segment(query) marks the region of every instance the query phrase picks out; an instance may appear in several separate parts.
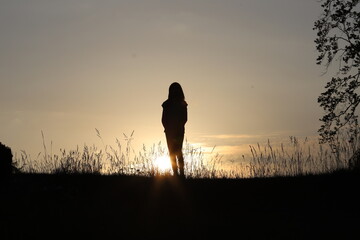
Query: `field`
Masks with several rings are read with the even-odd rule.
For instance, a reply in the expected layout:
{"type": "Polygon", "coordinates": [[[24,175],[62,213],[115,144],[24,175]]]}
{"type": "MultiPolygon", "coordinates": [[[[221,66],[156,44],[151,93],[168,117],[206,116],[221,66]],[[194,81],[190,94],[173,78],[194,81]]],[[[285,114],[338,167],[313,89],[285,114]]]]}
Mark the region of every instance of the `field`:
{"type": "Polygon", "coordinates": [[[1,181],[1,239],[37,239],[41,238],[54,239],[66,238],[135,239],[206,239],[213,237],[220,239],[229,239],[231,235],[238,239],[325,239],[332,237],[339,239],[359,239],[360,207],[360,198],[358,194],[359,175],[348,171],[339,171],[331,174],[313,175],[297,177],[284,177],[237,179],[179,179],[171,177],[154,177],[82,175],[17,174],[1,181]]]}
{"type": "Polygon", "coordinates": [[[358,191],[360,176],[358,172],[347,170],[346,161],[356,148],[344,144],[338,154],[334,154],[323,148],[312,149],[308,140],[301,141],[292,137],[289,144],[276,148],[269,143],[265,146],[250,146],[251,159],[240,164],[238,169],[226,171],[218,167],[222,160],[217,154],[206,160],[202,151],[186,144],[184,150],[186,165],[186,179],[174,178],[168,169],[163,169],[156,163],[167,152],[159,145],[135,154],[131,149],[129,140],[123,148],[119,142],[117,148],[105,145],[100,149],[86,146],[68,151],[62,150],[60,155],[53,154],[46,145],[44,139],[44,153],[34,160],[24,152],[14,160],[14,164],[17,170],[9,176],[0,178],[0,239],[62,239],[66,238],[135,239],[207,239],[211,238],[226,239],[232,238],[245,239],[326,239],[332,237],[339,239],[359,239],[360,209],[358,191]]]}

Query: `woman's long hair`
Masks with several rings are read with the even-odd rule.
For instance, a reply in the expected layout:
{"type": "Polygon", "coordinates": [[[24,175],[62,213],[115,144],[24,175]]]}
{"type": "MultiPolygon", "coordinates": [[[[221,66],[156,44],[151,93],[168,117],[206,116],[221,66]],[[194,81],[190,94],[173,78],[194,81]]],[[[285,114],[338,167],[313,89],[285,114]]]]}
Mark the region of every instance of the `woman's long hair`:
{"type": "Polygon", "coordinates": [[[185,101],[185,98],[184,93],[180,84],[176,82],[175,82],[171,84],[169,88],[169,92],[168,99],[172,101],[185,101]]]}

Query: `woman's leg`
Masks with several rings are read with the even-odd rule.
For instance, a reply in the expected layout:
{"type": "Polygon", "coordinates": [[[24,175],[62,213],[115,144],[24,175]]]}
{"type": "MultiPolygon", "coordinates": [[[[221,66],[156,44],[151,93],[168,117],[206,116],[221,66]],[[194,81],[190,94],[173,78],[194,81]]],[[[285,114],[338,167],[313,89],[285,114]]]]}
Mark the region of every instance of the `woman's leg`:
{"type": "Polygon", "coordinates": [[[178,156],[178,162],[180,174],[180,176],[184,176],[184,161],[182,151],[180,150],[177,156],[178,156]]]}
{"type": "Polygon", "coordinates": [[[176,161],[176,154],[177,156],[176,149],[176,138],[168,134],[166,134],[167,145],[168,147],[170,158],[172,168],[174,176],[178,175],[178,167],[176,161]]]}
{"type": "Polygon", "coordinates": [[[182,150],[182,148],[184,136],[182,135],[183,136],[179,136],[177,143],[176,149],[177,147],[177,152],[176,156],[177,154],[178,165],[180,172],[180,176],[184,177],[184,160],[182,150]]]}
{"type": "Polygon", "coordinates": [[[178,167],[176,161],[176,155],[174,153],[170,153],[170,159],[173,172],[174,176],[178,175],[178,167]]]}

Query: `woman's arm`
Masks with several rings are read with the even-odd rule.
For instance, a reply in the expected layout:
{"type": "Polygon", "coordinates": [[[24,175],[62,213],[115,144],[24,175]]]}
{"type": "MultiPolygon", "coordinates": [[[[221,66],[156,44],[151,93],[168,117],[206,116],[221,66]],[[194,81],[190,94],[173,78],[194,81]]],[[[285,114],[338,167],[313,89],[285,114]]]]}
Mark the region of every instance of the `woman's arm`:
{"type": "Polygon", "coordinates": [[[165,109],[163,109],[162,114],[162,116],[161,121],[164,128],[165,128],[165,127],[167,123],[167,118],[165,113],[165,109]]]}
{"type": "Polygon", "coordinates": [[[183,112],[182,116],[183,114],[182,118],[184,126],[185,124],[186,123],[188,119],[187,106],[184,106],[183,112]]]}

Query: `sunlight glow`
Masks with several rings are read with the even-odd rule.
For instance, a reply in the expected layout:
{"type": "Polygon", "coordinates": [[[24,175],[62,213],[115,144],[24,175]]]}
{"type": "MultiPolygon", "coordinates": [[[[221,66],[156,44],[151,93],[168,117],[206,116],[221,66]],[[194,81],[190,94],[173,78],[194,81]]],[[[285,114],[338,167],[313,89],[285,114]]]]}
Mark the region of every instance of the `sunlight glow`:
{"type": "Polygon", "coordinates": [[[166,172],[171,170],[171,165],[170,161],[169,156],[164,155],[159,157],[154,160],[154,164],[157,169],[162,172],[166,172]]]}

